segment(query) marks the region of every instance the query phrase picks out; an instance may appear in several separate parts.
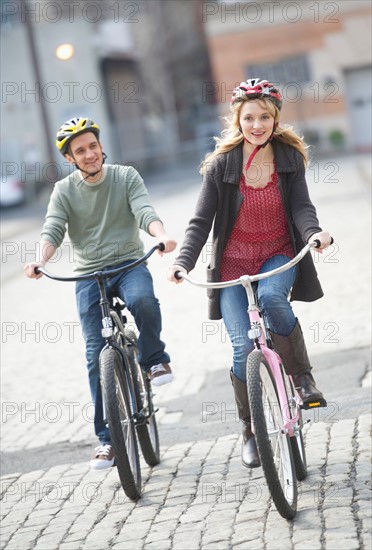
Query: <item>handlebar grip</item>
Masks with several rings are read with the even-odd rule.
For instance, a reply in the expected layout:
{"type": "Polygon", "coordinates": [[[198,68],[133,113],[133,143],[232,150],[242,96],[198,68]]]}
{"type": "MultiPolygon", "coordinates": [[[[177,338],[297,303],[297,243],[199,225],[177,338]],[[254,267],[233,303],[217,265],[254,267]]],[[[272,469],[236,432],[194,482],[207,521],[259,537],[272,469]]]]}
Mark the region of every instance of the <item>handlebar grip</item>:
{"type": "Polygon", "coordinates": [[[164,243],[159,243],[158,245],[158,249],[163,252],[165,250],[165,246],[164,243]]]}
{"type": "Polygon", "coordinates": [[[182,280],[182,276],[180,276],[181,271],[180,273],[180,271],[176,271],[174,274],[175,279],[180,280],[182,280]]]}
{"type": "Polygon", "coordinates": [[[35,267],[34,269],[34,273],[37,274],[41,273],[40,269],[38,268],[40,267],[35,267]]]}
{"type": "MultiPolygon", "coordinates": [[[[321,244],[320,240],[319,239],[315,239],[314,241],[316,244],[315,248],[320,248],[321,244]]],[[[334,240],[332,236],[331,238],[330,244],[331,246],[334,242],[334,240]]]]}

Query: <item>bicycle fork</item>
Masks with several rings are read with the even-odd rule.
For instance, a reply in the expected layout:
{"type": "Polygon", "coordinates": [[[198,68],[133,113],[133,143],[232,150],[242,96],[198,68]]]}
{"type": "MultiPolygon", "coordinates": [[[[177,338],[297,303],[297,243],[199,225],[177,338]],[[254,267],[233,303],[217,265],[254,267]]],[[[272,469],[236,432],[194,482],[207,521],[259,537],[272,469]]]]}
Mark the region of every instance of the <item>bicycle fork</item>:
{"type": "Polygon", "coordinates": [[[276,352],[270,349],[266,346],[262,346],[261,350],[272,373],[274,378],[278,401],[277,406],[279,406],[283,420],[282,431],[291,437],[295,436],[296,426],[300,419],[300,414],[296,402],[291,403],[291,400],[296,398],[291,396],[285,385],[285,373],[283,373],[283,368],[281,364],[280,358],[276,352]]]}

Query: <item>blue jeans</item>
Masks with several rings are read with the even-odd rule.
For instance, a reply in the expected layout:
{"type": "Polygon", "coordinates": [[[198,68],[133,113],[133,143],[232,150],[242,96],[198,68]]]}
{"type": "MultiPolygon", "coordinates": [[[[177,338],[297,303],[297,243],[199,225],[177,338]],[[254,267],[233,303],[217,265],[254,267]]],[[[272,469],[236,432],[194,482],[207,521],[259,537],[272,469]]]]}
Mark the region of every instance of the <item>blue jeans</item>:
{"type": "MultiPolygon", "coordinates": [[[[133,269],[115,276],[105,281],[105,286],[108,297],[117,296],[123,300],[134,319],[139,331],[138,349],[140,366],[146,371],[156,364],[170,362],[170,357],[165,351],[165,344],[160,340],[161,326],[161,315],[159,303],[154,294],[152,277],[146,266],[143,264],[133,269]]],[[[99,288],[95,280],[89,281],[79,281],[76,285],[76,296],[77,306],[86,346],[86,357],[91,395],[95,408],[94,425],[96,434],[102,444],[110,442],[110,436],[109,431],[103,419],[103,411],[99,367],[99,355],[106,342],[101,335],[102,323],[102,318],[99,304],[100,300],[99,288]]],[[[121,266],[131,262],[124,262],[121,266]]]]}
{"type": "MultiPolygon", "coordinates": [[[[220,306],[223,319],[233,347],[233,374],[242,381],[246,381],[246,363],[248,355],[254,348],[254,342],[248,338],[247,332],[250,328],[250,323],[247,311],[248,303],[246,292],[242,285],[221,289],[220,298],[220,306]]],[[[282,336],[290,335],[296,324],[296,318],[288,299],[288,295],[295,279],[296,266],[282,273],[252,284],[256,291],[260,306],[265,314],[271,331],[282,336]]],[[[268,260],[261,266],[260,273],[266,272],[281,266],[290,259],[282,255],[276,255],[268,260]]]]}

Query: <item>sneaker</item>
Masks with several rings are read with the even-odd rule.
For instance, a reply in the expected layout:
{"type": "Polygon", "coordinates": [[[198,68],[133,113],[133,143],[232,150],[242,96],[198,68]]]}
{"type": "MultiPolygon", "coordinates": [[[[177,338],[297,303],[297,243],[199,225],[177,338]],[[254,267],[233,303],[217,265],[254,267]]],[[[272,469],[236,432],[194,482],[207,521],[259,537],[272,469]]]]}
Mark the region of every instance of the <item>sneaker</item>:
{"type": "Polygon", "coordinates": [[[95,454],[90,463],[90,470],[102,470],[107,469],[114,466],[114,454],[111,444],[103,444],[95,448],[95,454]]]}
{"type": "Polygon", "coordinates": [[[148,376],[154,386],[160,386],[169,383],[173,380],[173,374],[171,368],[169,364],[158,364],[151,367],[148,373],[148,376]]]}

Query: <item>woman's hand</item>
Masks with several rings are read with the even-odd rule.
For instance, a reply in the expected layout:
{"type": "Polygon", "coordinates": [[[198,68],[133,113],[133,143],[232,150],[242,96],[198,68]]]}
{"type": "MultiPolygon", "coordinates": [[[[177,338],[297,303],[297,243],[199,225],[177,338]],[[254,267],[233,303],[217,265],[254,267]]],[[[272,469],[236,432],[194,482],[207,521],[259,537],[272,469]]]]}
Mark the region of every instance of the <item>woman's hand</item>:
{"type": "Polygon", "coordinates": [[[182,278],[178,279],[175,277],[175,273],[178,271],[180,271],[184,273],[186,272],[184,268],[182,266],[176,265],[172,265],[168,270],[168,277],[167,275],[168,280],[177,284],[178,284],[184,281],[183,280],[182,278]]]}
{"type": "Polygon", "coordinates": [[[315,248],[316,252],[322,253],[323,250],[328,248],[331,244],[332,243],[332,239],[330,233],[325,231],[321,231],[311,236],[308,241],[310,243],[316,240],[319,240],[321,244],[319,248],[315,248]]]}

